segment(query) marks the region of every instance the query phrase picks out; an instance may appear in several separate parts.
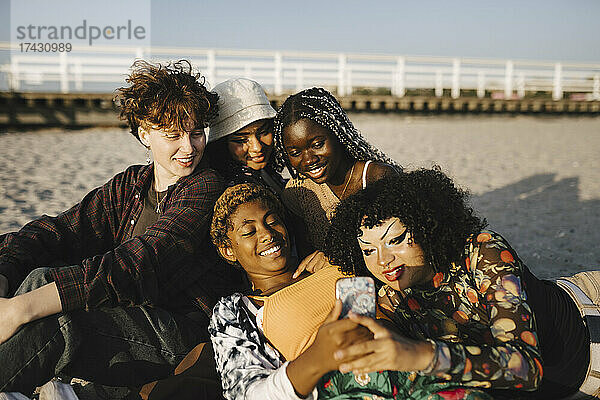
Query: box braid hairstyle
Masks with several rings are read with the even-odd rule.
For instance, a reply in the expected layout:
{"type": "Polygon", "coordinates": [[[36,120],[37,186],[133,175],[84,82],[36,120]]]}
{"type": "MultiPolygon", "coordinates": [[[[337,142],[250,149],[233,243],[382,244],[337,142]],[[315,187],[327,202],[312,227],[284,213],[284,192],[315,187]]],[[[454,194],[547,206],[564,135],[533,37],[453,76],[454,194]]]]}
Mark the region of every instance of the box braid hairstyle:
{"type": "Polygon", "coordinates": [[[287,167],[292,177],[297,179],[298,173],[289,162],[283,143],[283,130],[301,119],[309,119],[327,129],[338,139],[342,146],[353,159],[360,161],[370,160],[389,164],[395,168],[398,172],[402,172],[402,167],[382,152],[370,144],[366,140],[354,126],[335,97],[325,89],[315,87],[302,91],[287,98],[278,111],[275,119],[274,140],[275,144],[273,157],[275,169],[281,171],[283,167],[287,167]]]}

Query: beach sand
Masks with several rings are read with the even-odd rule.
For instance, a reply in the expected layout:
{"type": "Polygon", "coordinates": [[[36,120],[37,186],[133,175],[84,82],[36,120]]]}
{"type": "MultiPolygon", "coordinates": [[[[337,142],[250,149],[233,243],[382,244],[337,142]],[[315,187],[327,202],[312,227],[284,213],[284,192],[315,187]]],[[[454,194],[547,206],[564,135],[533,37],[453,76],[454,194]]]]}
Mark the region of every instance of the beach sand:
{"type": "MultiPolygon", "coordinates": [[[[600,118],[581,117],[477,116],[409,116],[374,114],[354,114],[349,116],[368,139],[406,168],[429,167],[436,163],[461,186],[471,191],[473,205],[480,215],[486,217],[491,228],[503,234],[530,268],[540,277],[553,277],[589,269],[600,269],[600,122],[600,118]]],[[[145,149],[124,129],[95,128],[77,131],[49,130],[30,132],[10,132],[0,134],[0,233],[18,230],[27,221],[43,214],[54,215],[77,203],[89,190],[102,184],[129,165],[145,162],[145,149]]]]}

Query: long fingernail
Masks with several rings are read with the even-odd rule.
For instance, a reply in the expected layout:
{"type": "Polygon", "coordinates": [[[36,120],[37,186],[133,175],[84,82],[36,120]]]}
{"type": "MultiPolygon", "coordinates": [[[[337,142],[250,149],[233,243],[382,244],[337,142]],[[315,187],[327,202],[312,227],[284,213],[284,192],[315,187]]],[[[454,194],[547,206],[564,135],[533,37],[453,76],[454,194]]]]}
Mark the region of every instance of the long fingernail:
{"type": "Polygon", "coordinates": [[[342,374],[343,373],[349,372],[349,369],[347,365],[346,364],[342,364],[343,365],[340,365],[339,370],[342,374]]]}
{"type": "Polygon", "coordinates": [[[342,358],[343,356],[343,352],[340,350],[334,352],[334,359],[338,360],[342,358]]]}

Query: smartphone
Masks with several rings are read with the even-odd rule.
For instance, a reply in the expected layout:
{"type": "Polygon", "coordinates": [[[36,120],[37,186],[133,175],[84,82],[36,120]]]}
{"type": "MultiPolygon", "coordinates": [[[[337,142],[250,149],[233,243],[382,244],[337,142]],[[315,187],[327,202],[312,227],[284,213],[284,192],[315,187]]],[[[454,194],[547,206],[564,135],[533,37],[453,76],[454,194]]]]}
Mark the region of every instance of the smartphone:
{"type": "Polygon", "coordinates": [[[376,308],[375,287],[373,279],[369,277],[349,277],[337,280],[336,285],[336,298],[342,300],[342,310],[340,318],[347,318],[350,311],[356,314],[375,318],[376,314],[376,308]]]}

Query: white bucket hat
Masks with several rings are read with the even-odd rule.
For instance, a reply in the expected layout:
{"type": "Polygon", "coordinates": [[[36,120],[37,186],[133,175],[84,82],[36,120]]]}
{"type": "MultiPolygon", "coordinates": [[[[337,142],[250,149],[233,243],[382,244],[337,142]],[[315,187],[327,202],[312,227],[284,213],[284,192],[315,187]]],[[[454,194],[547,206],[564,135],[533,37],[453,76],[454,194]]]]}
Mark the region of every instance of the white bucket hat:
{"type": "Polygon", "coordinates": [[[215,86],[213,89],[219,96],[218,104],[219,108],[218,115],[210,125],[208,142],[213,142],[221,138],[233,133],[257,120],[275,118],[276,112],[271,105],[262,87],[256,82],[252,80],[244,78],[235,78],[223,82],[215,86]]]}

